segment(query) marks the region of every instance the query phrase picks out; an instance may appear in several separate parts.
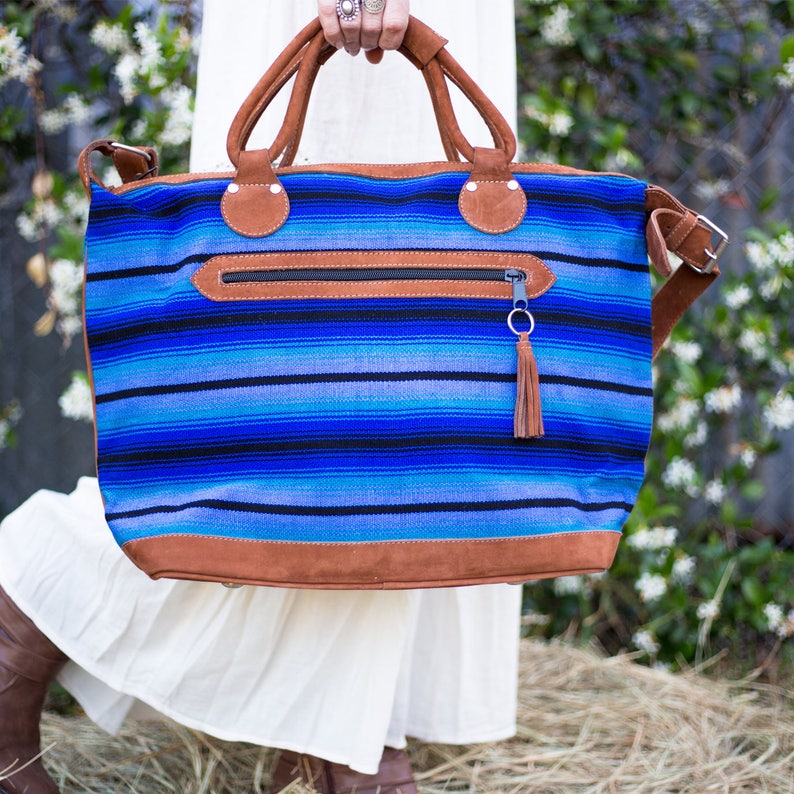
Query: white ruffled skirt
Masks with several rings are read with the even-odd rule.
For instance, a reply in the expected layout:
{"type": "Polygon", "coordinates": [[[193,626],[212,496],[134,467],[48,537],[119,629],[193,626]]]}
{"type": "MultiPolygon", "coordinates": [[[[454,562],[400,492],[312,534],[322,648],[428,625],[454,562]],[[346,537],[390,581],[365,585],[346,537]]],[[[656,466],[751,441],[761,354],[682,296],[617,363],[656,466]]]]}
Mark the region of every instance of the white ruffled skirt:
{"type": "Polygon", "coordinates": [[[502,739],[514,734],[521,588],[507,585],[412,591],[317,591],[251,587],[231,590],[218,584],[149,579],[122,554],[106,525],[96,479],[83,477],[72,494],[39,491],[0,524],[0,584],[48,637],[72,659],[58,678],[94,721],[113,733],[125,719],[154,711],[219,738],[305,752],[348,765],[364,773],[375,773],[384,745],[403,747],[407,736],[434,742],[462,744],[502,739]]]}
{"type": "MultiPolygon", "coordinates": [[[[370,773],[376,772],[384,745],[403,747],[407,736],[434,742],[463,744],[502,739],[514,734],[521,588],[503,585],[431,590],[334,592],[247,587],[233,591],[215,584],[151,580],[122,555],[106,525],[96,479],[83,478],[71,495],[42,491],[35,494],[0,525],[0,584],[48,637],[72,659],[59,677],[92,719],[112,733],[127,719],[153,710],[216,737],[308,753],[370,773]]],[[[443,156],[424,80],[411,64],[390,52],[378,67],[340,53],[319,74],[299,158],[300,162],[423,160],[443,156]]],[[[273,58],[316,12],[315,0],[276,4],[253,0],[205,0],[191,166],[193,171],[223,168],[225,136],[237,107],[273,58]]],[[[414,0],[411,11],[451,40],[449,49],[512,122],[516,120],[513,0],[414,0]]],[[[472,142],[488,145],[488,133],[474,109],[456,96],[460,123],[472,142]]],[[[250,145],[269,145],[283,115],[284,96],[267,112],[250,145]]]]}

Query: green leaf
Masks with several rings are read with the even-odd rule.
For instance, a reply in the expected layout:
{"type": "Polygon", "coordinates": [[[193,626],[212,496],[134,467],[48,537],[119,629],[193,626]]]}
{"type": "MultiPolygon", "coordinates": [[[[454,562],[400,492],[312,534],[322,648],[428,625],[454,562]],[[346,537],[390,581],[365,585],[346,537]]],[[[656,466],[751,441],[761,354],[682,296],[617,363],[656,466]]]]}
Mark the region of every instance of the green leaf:
{"type": "Polygon", "coordinates": [[[768,602],[767,594],[759,582],[754,578],[744,578],[741,582],[741,591],[746,601],[754,606],[758,607],[762,606],[768,602]]]}

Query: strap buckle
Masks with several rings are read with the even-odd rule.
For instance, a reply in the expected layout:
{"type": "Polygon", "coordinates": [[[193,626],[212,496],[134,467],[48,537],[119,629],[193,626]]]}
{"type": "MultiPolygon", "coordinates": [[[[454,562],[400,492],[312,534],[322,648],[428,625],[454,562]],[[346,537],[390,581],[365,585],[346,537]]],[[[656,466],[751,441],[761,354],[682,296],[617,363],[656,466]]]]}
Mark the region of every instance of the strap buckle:
{"type": "Polygon", "coordinates": [[[730,242],[727,234],[710,220],[702,215],[697,215],[697,220],[704,226],[709,229],[712,235],[716,235],[720,238],[716,245],[711,249],[705,248],[704,253],[709,260],[700,268],[692,266],[697,271],[704,274],[710,274],[716,266],[719,258],[722,254],[730,242]]]}
{"type": "Polygon", "coordinates": [[[111,148],[127,151],[133,153],[145,159],[146,164],[150,166],[147,170],[135,174],[134,179],[139,181],[157,173],[158,166],[153,157],[149,152],[144,149],[132,146],[115,141],[110,141],[111,148]]]}
{"type": "Polygon", "coordinates": [[[148,163],[152,164],[152,156],[144,149],[132,146],[115,141],[111,141],[110,146],[114,148],[123,150],[134,153],[145,158],[148,163]]]}

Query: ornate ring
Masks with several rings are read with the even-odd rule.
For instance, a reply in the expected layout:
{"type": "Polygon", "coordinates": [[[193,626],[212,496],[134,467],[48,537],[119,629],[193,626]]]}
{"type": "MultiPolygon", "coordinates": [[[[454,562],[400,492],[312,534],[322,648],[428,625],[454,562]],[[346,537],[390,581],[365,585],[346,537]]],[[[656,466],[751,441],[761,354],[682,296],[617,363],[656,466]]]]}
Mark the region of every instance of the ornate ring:
{"type": "Polygon", "coordinates": [[[339,19],[346,22],[350,22],[354,20],[358,14],[361,2],[361,0],[337,0],[336,8],[339,19]]]}
{"type": "Polygon", "coordinates": [[[373,14],[377,14],[383,11],[385,4],[386,0],[363,0],[363,6],[366,11],[373,14]]]}

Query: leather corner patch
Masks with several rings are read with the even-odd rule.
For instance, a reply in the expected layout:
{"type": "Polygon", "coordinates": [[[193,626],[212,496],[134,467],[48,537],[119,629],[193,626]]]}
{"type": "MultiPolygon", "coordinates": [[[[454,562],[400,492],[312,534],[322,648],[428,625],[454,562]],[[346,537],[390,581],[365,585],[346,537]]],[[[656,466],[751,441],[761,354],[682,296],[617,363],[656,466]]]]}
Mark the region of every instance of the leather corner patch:
{"type": "Polygon", "coordinates": [[[489,234],[500,234],[509,232],[518,227],[524,219],[527,209],[527,197],[516,180],[508,180],[478,181],[471,179],[464,184],[460,194],[458,204],[462,216],[471,227],[489,234]]]}
{"type": "Polygon", "coordinates": [[[224,193],[221,202],[221,213],[227,225],[235,232],[245,237],[256,238],[268,236],[282,227],[289,216],[290,206],[287,194],[280,183],[277,181],[271,184],[239,184],[233,181],[224,193]]]}

